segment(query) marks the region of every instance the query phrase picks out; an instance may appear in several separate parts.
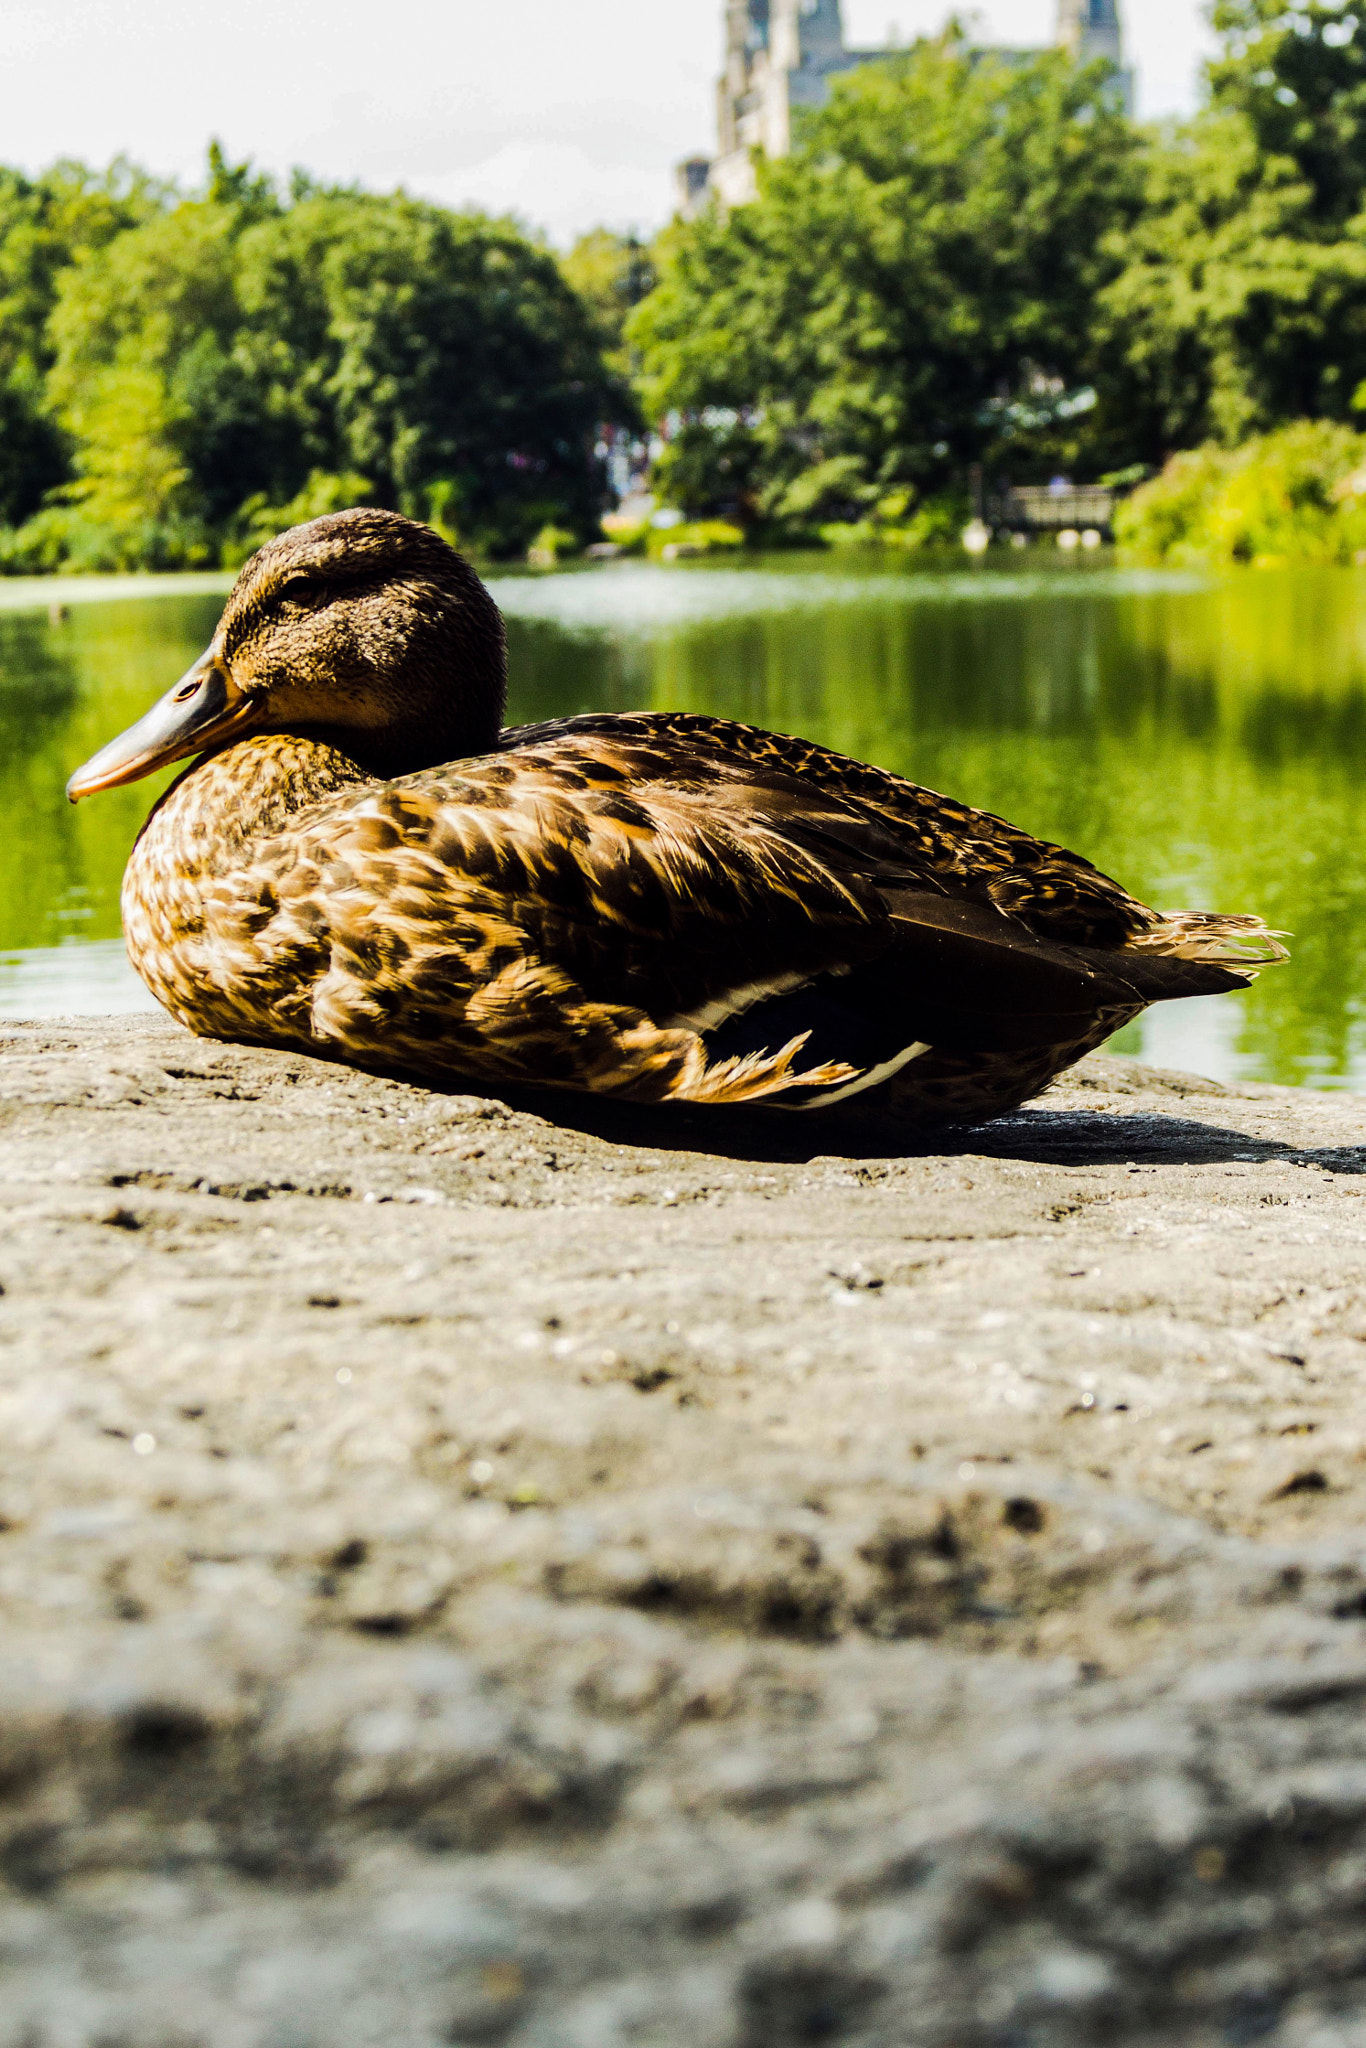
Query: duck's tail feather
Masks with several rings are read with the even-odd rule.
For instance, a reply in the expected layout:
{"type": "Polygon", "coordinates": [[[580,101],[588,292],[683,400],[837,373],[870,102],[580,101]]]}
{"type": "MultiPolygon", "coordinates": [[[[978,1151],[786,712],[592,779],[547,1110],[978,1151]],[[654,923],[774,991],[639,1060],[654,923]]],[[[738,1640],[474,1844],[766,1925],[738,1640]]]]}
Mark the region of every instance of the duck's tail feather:
{"type": "Polygon", "coordinates": [[[1161,916],[1121,947],[1049,942],[989,904],[912,889],[888,887],[892,945],[870,959],[764,995],[698,1037],[688,1030],[694,1051],[670,1092],[675,1099],[718,1104],[780,1099],[780,1106],[798,1108],[844,1099],[891,1077],[929,1050],[955,1057],[999,1057],[1017,1064],[1058,1048],[1069,1058],[1155,1002],[1236,991],[1254,978],[1256,968],[1286,957],[1277,937],[1257,917],[1178,913],[1161,916]]]}
{"type": "Polygon", "coordinates": [[[1258,917],[1153,913],[1152,925],[1120,946],[1095,946],[1044,940],[990,905],[907,890],[887,891],[887,901],[901,938],[897,951],[900,1010],[917,1037],[938,1044],[1019,1049],[1028,1043],[1062,1042],[1071,1027],[1067,1020],[1130,1004],[1136,1011],[1153,1002],[1233,991],[1246,986],[1260,966],[1285,957],[1283,948],[1258,917]]]}
{"type": "Polygon", "coordinates": [[[1122,952],[1141,952],[1246,971],[1250,980],[1257,968],[1285,960],[1289,954],[1280,941],[1286,934],[1271,930],[1261,918],[1251,915],[1215,914],[1192,911],[1171,911],[1158,914],[1152,926],[1128,938],[1122,952]]]}

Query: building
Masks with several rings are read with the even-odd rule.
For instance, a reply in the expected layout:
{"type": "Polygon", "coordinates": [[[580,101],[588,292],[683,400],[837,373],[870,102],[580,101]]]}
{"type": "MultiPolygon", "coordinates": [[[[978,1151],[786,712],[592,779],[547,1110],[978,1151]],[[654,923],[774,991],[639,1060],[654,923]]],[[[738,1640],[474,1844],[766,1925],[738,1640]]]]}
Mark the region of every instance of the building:
{"type": "Polygon", "coordinates": [[[862,63],[879,59],[885,52],[850,50],[845,43],[840,0],[727,0],[725,69],[718,83],[718,153],[710,164],[705,190],[718,192],[725,204],[741,204],[755,193],[750,151],[757,147],[772,157],[787,154],[791,146],[793,109],[821,107],[828,97],[832,76],[862,63]]]}
{"type": "MultiPolygon", "coordinates": [[[[895,52],[887,49],[852,49],[845,44],[841,0],[725,0],[725,67],[718,84],[717,155],[690,158],[677,169],[679,208],[692,217],[714,193],[726,205],[742,204],[755,196],[752,150],[779,157],[790,151],[794,110],[823,106],[835,75],[864,64],[884,61],[895,52]]],[[[1072,51],[1080,63],[1105,56],[1119,68],[1119,88],[1128,107],[1132,104],[1132,73],[1125,68],[1117,0],[1058,0],[1057,44],[1072,51]]]]}
{"type": "Polygon", "coordinates": [[[1104,56],[1120,69],[1127,81],[1132,75],[1123,71],[1122,31],[1115,0],[1059,0],[1057,43],[1073,52],[1079,62],[1088,62],[1104,56]]]}

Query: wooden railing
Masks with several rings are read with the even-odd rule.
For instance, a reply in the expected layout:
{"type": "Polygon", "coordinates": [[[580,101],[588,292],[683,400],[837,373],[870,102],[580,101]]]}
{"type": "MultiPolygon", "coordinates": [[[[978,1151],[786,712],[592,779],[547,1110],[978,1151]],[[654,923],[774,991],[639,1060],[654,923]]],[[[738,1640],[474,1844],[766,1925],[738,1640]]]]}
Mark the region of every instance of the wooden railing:
{"type": "Polygon", "coordinates": [[[1109,534],[1115,507],[1121,494],[1097,485],[1057,489],[1051,486],[1022,486],[1011,488],[989,500],[985,514],[987,523],[1000,529],[1019,531],[1097,530],[1109,534]]]}

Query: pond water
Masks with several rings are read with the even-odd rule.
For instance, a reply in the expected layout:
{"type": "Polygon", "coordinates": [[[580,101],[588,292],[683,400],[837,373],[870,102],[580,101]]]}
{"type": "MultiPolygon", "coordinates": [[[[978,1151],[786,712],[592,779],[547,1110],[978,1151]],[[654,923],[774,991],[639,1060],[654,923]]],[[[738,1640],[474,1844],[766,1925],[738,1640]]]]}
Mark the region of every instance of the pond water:
{"type": "MultiPolygon", "coordinates": [[[[1221,1077],[1366,1088],[1366,830],[1359,798],[1366,770],[1366,570],[1259,571],[1208,577],[1062,561],[1040,550],[1001,567],[929,569],[806,558],[661,566],[627,563],[539,577],[502,574],[492,584],[509,620],[515,721],[591,709],[672,708],[714,712],[810,737],[981,805],[1079,850],[1158,906],[1257,911],[1294,935],[1292,965],[1264,975],[1248,994],[1158,1007],[1118,1042],[1119,1048],[1221,1077]]],[[[121,954],[117,900],[126,853],[162,778],[68,807],[62,789],[69,771],[133,718],[183,670],[211,636],[227,579],[199,578],[120,586],[0,586],[0,1016],[106,1013],[149,1004],[121,954]]]]}

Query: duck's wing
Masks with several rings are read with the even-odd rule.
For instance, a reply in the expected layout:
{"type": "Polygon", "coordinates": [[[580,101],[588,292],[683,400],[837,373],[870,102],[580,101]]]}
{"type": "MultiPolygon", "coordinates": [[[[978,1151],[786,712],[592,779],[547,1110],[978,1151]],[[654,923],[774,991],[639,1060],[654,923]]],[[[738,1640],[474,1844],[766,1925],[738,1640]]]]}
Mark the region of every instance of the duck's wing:
{"type": "Polygon", "coordinates": [[[985,1051],[1066,1044],[1109,1010],[1130,1014],[1155,996],[1239,985],[1239,973],[1049,941],[951,876],[894,821],[791,771],[783,761],[678,745],[676,736],[616,728],[528,737],[515,751],[430,771],[333,801],[296,821],[272,925],[284,943],[298,926],[326,949],[328,965],[312,989],[312,1031],[352,1056],[658,1099],[745,1100],[796,1090],[838,1090],[895,1068],[929,1043],[985,1051]]]}
{"type": "Polygon", "coordinates": [[[501,743],[508,752],[554,747],[580,747],[609,756],[624,748],[646,774],[670,778],[713,772],[718,764],[751,771],[761,783],[791,782],[884,827],[892,858],[948,893],[988,901],[1041,937],[1090,946],[1122,946],[1161,923],[1158,915],[1079,854],[1032,835],[1007,821],[886,771],[802,739],[699,713],[593,714],[507,730],[501,743]]]}
{"type": "MultiPolygon", "coordinates": [[[[656,1099],[745,1100],[797,1085],[832,1085],[854,1075],[848,1059],[799,1060],[805,1032],[713,1059],[705,1040],[722,1021],[831,972],[842,973],[886,948],[888,916],[878,891],[848,858],[831,858],[839,810],[788,790],[785,805],[805,831],[784,830],[782,791],[761,802],[733,769],[669,788],[623,751],[552,745],[432,771],[332,799],[293,819],[289,832],[221,886],[210,906],[217,929],[243,950],[242,969],[259,987],[309,988],[311,1036],[349,1056],[521,1082],[553,1082],[656,1099]],[[305,950],[322,971],[294,971],[305,950]]],[[[220,946],[223,981],[234,972],[220,946]]]]}
{"type": "Polygon", "coordinates": [[[539,749],[334,795],[292,818],[287,829],[202,888],[197,926],[182,950],[200,995],[182,1008],[202,1029],[279,1044],[305,1040],[340,1057],[502,1082],[555,1083],[651,1099],[748,1100],[793,1087],[847,1081],[855,1070],[846,1058],[799,1059],[806,1031],[713,1056],[706,1040],[717,1025],[771,997],[875,954],[885,943],[886,914],[875,888],[780,830],[733,788],[629,788],[639,764],[580,749],[539,749]]]}

